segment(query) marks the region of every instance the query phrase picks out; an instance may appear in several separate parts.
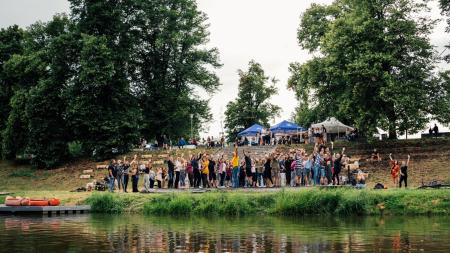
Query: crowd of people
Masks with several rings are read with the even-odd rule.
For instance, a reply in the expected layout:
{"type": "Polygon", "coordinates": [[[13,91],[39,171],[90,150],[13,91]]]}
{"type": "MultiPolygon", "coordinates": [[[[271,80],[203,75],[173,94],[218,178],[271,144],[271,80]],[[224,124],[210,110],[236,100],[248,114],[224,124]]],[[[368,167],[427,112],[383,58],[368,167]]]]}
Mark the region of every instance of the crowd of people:
{"type": "Polygon", "coordinates": [[[164,134],[162,137],[154,140],[154,142],[150,143],[145,139],[141,138],[139,143],[139,147],[144,150],[152,150],[161,149],[168,150],[174,148],[183,148],[189,145],[197,147],[198,146],[206,147],[210,148],[219,147],[224,147],[225,143],[225,139],[223,136],[217,139],[212,136],[208,136],[205,140],[205,138],[198,140],[196,138],[192,138],[188,140],[182,137],[177,140],[179,141],[174,142],[164,134]]]}
{"type": "Polygon", "coordinates": [[[294,187],[320,185],[337,185],[342,184],[340,174],[343,168],[350,162],[345,153],[345,148],[338,152],[333,151],[333,144],[329,147],[322,145],[316,144],[312,153],[308,154],[305,149],[291,149],[285,152],[278,150],[262,157],[243,150],[239,155],[236,143],[232,157],[202,153],[194,154],[189,157],[175,156],[170,156],[161,164],[143,159],[139,160],[137,155],[130,161],[125,157],[121,160],[111,160],[108,169],[108,182],[110,191],[114,191],[115,185],[123,192],[127,192],[129,181],[131,181],[133,192],[139,192],[138,184],[141,177],[143,181],[143,191],[147,192],[154,188],[225,188],[229,187],[236,188],[283,187],[287,186],[294,187]]]}

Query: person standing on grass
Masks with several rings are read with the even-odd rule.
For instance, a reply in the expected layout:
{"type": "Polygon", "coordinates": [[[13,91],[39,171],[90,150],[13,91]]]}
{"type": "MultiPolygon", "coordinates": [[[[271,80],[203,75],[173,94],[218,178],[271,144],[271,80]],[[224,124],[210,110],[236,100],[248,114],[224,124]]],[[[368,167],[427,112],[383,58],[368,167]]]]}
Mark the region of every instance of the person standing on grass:
{"type": "Polygon", "coordinates": [[[406,162],[404,161],[402,161],[402,164],[400,168],[400,173],[399,188],[403,187],[402,186],[402,182],[406,183],[405,184],[405,188],[407,188],[407,180],[408,174],[407,172],[410,160],[410,155],[408,155],[408,158],[406,162]]]}
{"type": "Polygon", "coordinates": [[[285,156],[284,161],[285,174],[286,180],[286,186],[290,186],[291,178],[291,166],[292,160],[291,160],[288,152],[285,156]]]}
{"type": "Polygon", "coordinates": [[[129,180],[130,167],[130,163],[127,161],[124,162],[123,174],[122,179],[124,192],[127,193],[127,189],[129,180]]]}
{"type": "Polygon", "coordinates": [[[157,170],[156,177],[157,185],[160,190],[162,188],[163,174],[163,168],[159,167],[157,170]]]}
{"type": "Polygon", "coordinates": [[[174,188],[178,190],[180,178],[180,174],[182,165],[181,157],[180,159],[179,155],[176,159],[174,164],[175,166],[174,172],[175,172],[174,188]]]}
{"type": "Polygon", "coordinates": [[[207,188],[206,187],[210,188],[210,185],[208,180],[209,172],[209,158],[207,154],[206,153],[203,157],[202,166],[201,174],[202,180],[203,188],[207,188]]]}
{"type": "Polygon", "coordinates": [[[196,158],[193,154],[191,158],[191,163],[193,171],[194,180],[193,181],[193,187],[198,188],[200,187],[201,179],[200,164],[199,160],[200,161],[202,157],[202,155],[200,152],[196,158]]]}
{"type": "Polygon", "coordinates": [[[324,161],[325,165],[325,170],[326,180],[328,185],[332,183],[332,169],[333,165],[332,158],[333,160],[332,154],[328,148],[326,148],[325,151],[325,157],[324,161]]]}
{"type": "Polygon", "coordinates": [[[171,156],[168,157],[170,158],[166,161],[168,166],[168,188],[173,188],[175,168],[175,163],[174,165],[173,157],[171,156]]]}
{"type": "Polygon", "coordinates": [[[306,159],[304,167],[305,167],[305,174],[304,178],[305,182],[305,186],[310,186],[311,173],[313,165],[314,160],[313,159],[313,155],[310,155],[308,158],[306,155],[306,159]]]}
{"type": "Polygon", "coordinates": [[[296,164],[295,168],[296,174],[296,185],[302,185],[302,177],[304,168],[303,165],[303,157],[304,153],[303,150],[297,150],[295,158],[296,164]]]}
{"type": "Polygon", "coordinates": [[[220,187],[224,187],[225,180],[226,174],[226,165],[222,155],[222,157],[219,159],[218,164],[219,181],[219,185],[220,187]]]}
{"type": "Polygon", "coordinates": [[[180,169],[180,174],[179,176],[180,180],[179,182],[180,188],[186,188],[186,165],[187,163],[185,159],[181,157],[180,160],[181,164],[180,169]]]}
{"type": "Polygon", "coordinates": [[[245,187],[246,185],[246,173],[244,167],[245,169],[245,162],[243,159],[240,164],[239,177],[239,187],[245,187]]]}
{"type": "Polygon", "coordinates": [[[245,168],[247,180],[249,183],[249,185],[252,185],[252,180],[253,176],[251,171],[252,163],[250,155],[250,153],[246,153],[246,151],[244,150],[242,151],[244,156],[245,168]]]}
{"type": "Polygon", "coordinates": [[[313,167],[314,181],[314,185],[316,185],[320,184],[321,168],[322,158],[319,152],[317,147],[315,147],[314,163],[313,167]]]}
{"type": "Polygon", "coordinates": [[[252,159],[251,163],[252,163],[251,167],[252,179],[251,178],[252,185],[250,186],[255,187],[257,186],[257,179],[256,164],[256,160],[254,159],[252,159]]]}
{"type": "Polygon", "coordinates": [[[272,154],[271,163],[270,168],[271,166],[272,172],[273,183],[275,187],[280,187],[280,165],[278,159],[278,155],[276,154],[272,154]]]}
{"type": "Polygon", "coordinates": [[[238,188],[239,186],[239,157],[237,151],[237,144],[235,144],[234,152],[233,153],[233,157],[231,161],[231,164],[233,168],[232,171],[232,182],[233,188],[238,188]]]}
{"type": "Polygon", "coordinates": [[[280,185],[281,187],[285,187],[286,185],[286,175],[285,160],[283,155],[281,154],[279,154],[279,160],[280,174],[280,185]]]}
{"type": "Polygon", "coordinates": [[[147,162],[143,171],[144,173],[144,178],[143,176],[144,184],[144,192],[149,192],[150,190],[150,173],[151,167],[150,162],[147,162]]]}
{"type": "Polygon", "coordinates": [[[393,180],[394,185],[399,185],[399,182],[400,168],[399,164],[397,160],[393,160],[392,157],[392,153],[389,154],[389,155],[391,166],[390,172],[393,180]]]}
{"type": "Polygon", "coordinates": [[[338,185],[340,184],[339,173],[341,172],[342,168],[342,157],[343,157],[345,150],[345,146],[342,150],[342,152],[340,153],[335,154],[333,165],[333,173],[332,177],[333,185],[338,185]]]}
{"type": "MultiPolygon", "coordinates": [[[[118,160],[118,162],[116,166],[116,176],[115,176],[117,183],[118,190],[120,191],[121,189],[124,190],[123,187],[123,180],[122,182],[123,177],[123,173],[124,167],[123,162],[122,160],[118,160]]],[[[126,158],[127,157],[124,157],[124,161],[126,158]]]]}
{"type": "Polygon", "coordinates": [[[138,165],[137,163],[133,163],[132,166],[131,174],[132,182],[132,190],[134,193],[138,192],[138,184],[139,178],[138,165]]]}
{"type": "Polygon", "coordinates": [[[190,161],[186,161],[186,173],[188,177],[189,185],[190,188],[193,188],[194,186],[194,176],[192,162],[192,157],[191,155],[191,159],[190,161]]]}
{"type": "Polygon", "coordinates": [[[266,156],[266,159],[264,165],[264,179],[266,186],[267,186],[271,187],[275,186],[273,184],[272,175],[271,160],[269,156],[266,156]],[[270,182],[270,186],[269,186],[269,182],[270,182]]]}
{"type": "Polygon", "coordinates": [[[217,186],[216,166],[216,162],[214,160],[212,156],[209,159],[208,169],[209,173],[209,177],[210,185],[211,187],[216,188],[217,186]]]}
{"type": "Polygon", "coordinates": [[[154,188],[155,178],[156,178],[156,174],[153,168],[151,168],[149,173],[150,189],[153,189],[154,188]]]}
{"type": "Polygon", "coordinates": [[[108,166],[108,182],[109,190],[110,192],[114,192],[114,186],[116,175],[116,162],[113,158],[113,160],[111,160],[109,165],[108,166]]]}
{"type": "Polygon", "coordinates": [[[232,183],[232,172],[233,168],[231,164],[232,163],[228,163],[226,166],[226,177],[225,179],[226,183],[226,187],[228,187],[228,188],[233,186],[232,183]]]}

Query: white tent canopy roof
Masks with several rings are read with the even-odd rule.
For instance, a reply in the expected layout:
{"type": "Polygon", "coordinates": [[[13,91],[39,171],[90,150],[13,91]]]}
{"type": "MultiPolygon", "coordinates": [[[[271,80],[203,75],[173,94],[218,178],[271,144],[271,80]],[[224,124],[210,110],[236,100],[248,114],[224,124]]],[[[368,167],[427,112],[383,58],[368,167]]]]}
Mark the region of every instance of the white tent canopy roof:
{"type": "Polygon", "coordinates": [[[350,130],[354,130],[354,128],[346,125],[341,122],[335,118],[334,117],[330,117],[332,118],[329,118],[323,122],[311,125],[311,128],[321,128],[323,125],[326,129],[327,133],[345,133],[347,129],[350,130]]]}

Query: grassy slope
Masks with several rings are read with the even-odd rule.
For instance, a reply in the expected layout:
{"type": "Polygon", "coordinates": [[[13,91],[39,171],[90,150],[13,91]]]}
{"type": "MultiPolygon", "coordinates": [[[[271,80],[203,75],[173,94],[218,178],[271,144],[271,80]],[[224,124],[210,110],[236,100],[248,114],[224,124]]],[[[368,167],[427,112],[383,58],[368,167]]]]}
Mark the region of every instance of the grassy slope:
{"type": "MultiPolygon", "coordinates": [[[[432,180],[438,180],[450,183],[450,172],[448,164],[448,157],[450,157],[450,139],[442,139],[436,140],[383,141],[370,144],[341,142],[336,143],[336,150],[340,150],[344,145],[347,149],[347,153],[354,159],[361,159],[363,162],[363,169],[369,173],[368,187],[371,188],[375,183],[380,182],[386,185],[390,188],[394,188],[389,172],[388,154],[392,152],[399,159],[405,159],[409,153],[412,155],[412,159],[409,170],[409,183],[410,187],[415,187],[419,186],[423,178],[424,182],[428,182],[432,180]],[[374,147],[377,148],[383,157],[383,162],[365,162],[365,158],[369,157],[374,147]]],[[[104,164],[107,162],[97,163],[90,161],[84,160],[67,164],[55,170],[41,171],[35,171],[24,165],[16,165],[6,162],[0,162],[0,191],[30,191],[34,190],[47,191],[68,191],[85,185],[91,179],[80,179],[83,170],[90,169],[94,170],[93,176],[97,179],[101,179],[107,174],[105,169],[98,170],[94,168],[98,164],[104,164]]],[[[191,151],[185,150],[176,152],[181,152],[186,156],[191,152],[199,152],[200,150],[191,151]]],[[[313,145],[300,145],[310,151],[313,145]]],[[[288,146],[281,149],[288,149],[288,146]]],[[[152,152],[155,155],[159,154],[152,152]]]]}

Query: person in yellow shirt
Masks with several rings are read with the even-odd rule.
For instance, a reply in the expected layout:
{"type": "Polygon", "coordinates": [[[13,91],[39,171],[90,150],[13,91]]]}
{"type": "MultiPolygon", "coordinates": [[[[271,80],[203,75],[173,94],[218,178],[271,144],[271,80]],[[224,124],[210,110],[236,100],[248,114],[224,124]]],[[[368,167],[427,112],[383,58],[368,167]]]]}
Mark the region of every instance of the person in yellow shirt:
{"type": "Polygon", "coordinates": [[[233,167],[232,174],[232,184],[233,188],[238,188],[239,186],[239,169],[240,171],[239,164],[239,158],[237,150],[237,146],[235,143],[235,148],[233,153],[233,157],[231,161],[232,167],[233,167]]]}
{"type": "Polygon", "coordinates": [[[208,180],[209,170],[209,155],[207,154],[205,154],[202,159],[202,172],[201,174],[202,178],[203,188],[210,187],[208,180]]]}

